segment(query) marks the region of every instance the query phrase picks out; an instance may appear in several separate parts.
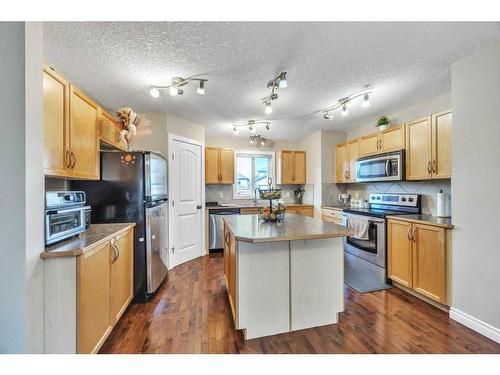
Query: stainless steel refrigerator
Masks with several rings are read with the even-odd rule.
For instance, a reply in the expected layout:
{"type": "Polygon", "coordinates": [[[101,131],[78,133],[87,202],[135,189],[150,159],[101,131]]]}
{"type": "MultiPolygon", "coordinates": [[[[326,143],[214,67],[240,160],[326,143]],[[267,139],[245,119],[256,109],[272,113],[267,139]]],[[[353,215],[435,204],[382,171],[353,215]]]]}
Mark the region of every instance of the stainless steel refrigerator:
{"type": "Polygon", "coordinates": [[[167,275],[168,253],[168,196],[167,161],[159,154],[152,152],[101,151],[101,181],[71,181],[71,188],[85,191],[87,198],[87,202],[92,208],[91,223],[104,223],[135,222],[134,273],[134,301],[139,302],[145,302],[153,295],[167,275]]]}

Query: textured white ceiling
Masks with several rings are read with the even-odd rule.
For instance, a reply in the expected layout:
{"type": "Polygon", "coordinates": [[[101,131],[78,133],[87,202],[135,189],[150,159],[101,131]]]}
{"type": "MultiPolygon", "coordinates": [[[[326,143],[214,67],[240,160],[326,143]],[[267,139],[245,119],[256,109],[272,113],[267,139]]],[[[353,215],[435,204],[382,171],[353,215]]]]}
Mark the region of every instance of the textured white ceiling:
{"type": "MultiPolygon", "coordinates": [[[[132,106],[139,111],[167,112],[207,126],[207,136],[232,135],[230,123],[252,119],[270,119],[272,123],[269,136],[273,139],[299,139],[312,131],[320,129],[346,130],[352,125],[401,108],[450,89],[450,65],[455,61],[500,38],[500,23],[325,23],[281,22],[216,23],[180,22],[152,23],[148,22],[104,23],[50,23],[44,23],[44,40],[45,56],[48,61],[107,108],[114,109],[124,105],[132,106]],[[375,88],[371,106],[366,109],[354,104],[348,117],[337,116],[333,121],[325,121],[320,114],[311,115],[314,111],[332,105],[340,98],[361,89],[368,83],[375,88]],[[171,97],[167,94],[155,100],[149,94],[149,85],[167,85],[174,76],[185,77],[199,73],[208,78],[205,96],[196,95],[196,84],[188,85],[183,96],[171,97]],[[288,71],[288,89],[279,91],[279,99],[273,103],[273,115],[265,115],[261,99],[266,93],[266,82],[283,70],[288,71]]],[[[240,137],[249,136],[246,130],[240,132],[240,137]]]]}

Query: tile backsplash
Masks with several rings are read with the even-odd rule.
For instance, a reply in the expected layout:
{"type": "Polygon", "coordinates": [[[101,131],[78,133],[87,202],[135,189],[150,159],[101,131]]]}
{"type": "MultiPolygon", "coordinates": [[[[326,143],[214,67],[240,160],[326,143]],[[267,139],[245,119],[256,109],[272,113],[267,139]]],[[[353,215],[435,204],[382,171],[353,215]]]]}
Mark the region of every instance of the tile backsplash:
{"type": "MultiPolygon", "coordinates": [[[[233,199],[233,185],[206,185],[205,192],[205,198],[206,202],[216,202],[228,204],[251,205],[256,202],[252,199],[233,199]]],[[[281,185],[276,187],[283,189],[283,193],[282,195],[284,203],[296,203],[295,198],[293,191],[301,185],[281,185]]],[[[306,192],[307,194],[307,186],[305,186],[306,192]]]]}
{"type": "Polygon", "coordinates": [[[347,193],[351,195],[351,198],[358,199],[368,199],[370,193],[406,193],[421,194],[422,198],[422,213],[432,215],[436,215],[436,207],[437,193],[441,190],[446,193],[451,194],[451,180],[447,179],[442,180],[420,181],[405,181],[390,183],[391,182],[349,184],[348,186],[347,193]]]}

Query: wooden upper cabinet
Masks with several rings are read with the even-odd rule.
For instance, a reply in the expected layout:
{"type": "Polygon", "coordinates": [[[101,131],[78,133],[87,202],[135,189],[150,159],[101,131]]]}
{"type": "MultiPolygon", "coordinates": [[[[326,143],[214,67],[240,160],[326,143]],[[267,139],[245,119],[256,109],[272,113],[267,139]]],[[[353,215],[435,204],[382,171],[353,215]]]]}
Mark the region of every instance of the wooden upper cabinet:
{"type": "Polygon", "coordinates": [[[109,242],[81,255],[77,259],[77,352],[82,354],[95,353],[100,347],[112,328],[110,317],[110,265],[112,253],[110,244],[109,242]]]}
{"type": "Polygon", "coordinates": [[[219,168],[220,162],[220,153],[218,147],[205,147],[205,184],[218,184],[220,180],[219,168]]]}
{"type": "Polygon", "coordinates": [[[229,148],[220,148],[220,177],[221,175],[220,184],[235,184],[235,179],[234,172],[235,174],[234,157],[234,153],[233,149],[229,148]]]}
{"type": "Polygon", "coordinates": [[[406,126],[406,180],[421,180],[431,178],[432,166],[432,144],[431,140],[432,134],[432,124],[431,117],[429,116],[407,123],[406,126]]]}
{"type": "Polygon", "coordinates": [[[357,139],[347,142],[347,152],[349,160],[347,175],[347,182],[356,182],[356,162],[360,155],[360,141],[357,139]]]}
{"type": "Polygon", "coordinates": [[[396,125],[382,131],[361,137],[360,156],[368,156],[386,152],[390,152],[405,149],[405,129],[404,125],[396,125]]]}
{"type": "Polygon", "coordinates": [[[452,165],[451,159],[452,157],[452,149],[451,151],[452,143],[452,113],[450,110],[432,115],[432,178],[450,178],[452,173],[451,169],[452,165]]]}
{"type": "Polygon", "coordinates": [[[446,267],[446,250],[445,229],[438,227],[414,223],[413,226],[413,286],[414,290],[438,302],[445,304],[447,300],[446,267]]]}
{"type": "Polygon", "coordinates": [[[346,168],[348,164],[347,145],[346,143],[336,145],[336,152],[335,175],[335,183],[343,183],[347,181],[346,168]]]}
{"type": "Polygon", "coordinates": [[[388,227],[387,237],[388,245],[388,278],[389,278],[407,287],[412,287],[413,280],[412,277],[412,249],[411,234],[412,224],[408,222],[389,220],[387,221],[388,227]]]}
{"type": "Polygon", "coordinates": [[[211,147],[205,147],[205,184],[235,184],[234,168],[234,150],[229,148],[211,147]]]}
{"type": "Polygon", "coordinates": [[[364,135],[361,139],[361,156],[365,156],[374,155],[380,152],[379,143],[380,145],[380,141],[379,134],[375,133],[365,136],[364,135]]]}
{"type": "Polygon", "coordinates": [[[452,153],[451,149],[452,125],[452,113],[450,109],[406,124],[406,176],[408,180],[418,180],[446,178],[451,178],[451,161],[452,153]]]}
{"type": "Polygon", "coordinates": [[[294,174],[293,183],[296,184],[306,184],[306,152],[304,151],[294,151],[294,174]]]}
{"type": "Polygon", "coordinates": [[[71,167],[71,173],[72,177],[89,179],[99,179],[99,152],[98,125],[98,108],[97,104],[84,94],[70,84],[70,151],[72,160],[71,167]]]}
{"type": "Polygon", "coordinates": [[[304,151],[281,150],[278,154],[277,166],[278,172],[276,184],[306,184],[306,152],[304,151]]]}
{"type": "Polygon", "coordinates": [[[126,232],[119,235],[111,241],[112,247],[115,246],[115,255],[112,259],[111,270],[111,318],[112,324],[116,323],[123,313],[133,298],[134,286],[133,266],[134,260],[134,231],[131,229],[126,232]]]}
{"type": "Polygon", "coordinates": [[[393,126],[385,130],[380,133],[380,140],[379,145],[380,143],[381,152],[388,152],[397,151],[405,149],[405,125],[396,125],[398,126],[393,126]]]}
{"type": "Polygon", "coordinates": [[[52,176],[67,176],[69,172],[68,165],[69,161],[69,153],[68,149],[69,135],[68,127],[69,117],[69,83],[61,76],[49,67],[43,68],[43,84],[44,138],[44,149],[43,160],[44,174],[52,176]]]}
{"type": "Polygon", "coordinates": [[[100,108],[99,125],[99,132],[100,140],[104,142],[109,145],[122,150],[126,150],[126,145],[119,141],[120,133],[120,128],[118,124],[112,115],[100,108]]]}

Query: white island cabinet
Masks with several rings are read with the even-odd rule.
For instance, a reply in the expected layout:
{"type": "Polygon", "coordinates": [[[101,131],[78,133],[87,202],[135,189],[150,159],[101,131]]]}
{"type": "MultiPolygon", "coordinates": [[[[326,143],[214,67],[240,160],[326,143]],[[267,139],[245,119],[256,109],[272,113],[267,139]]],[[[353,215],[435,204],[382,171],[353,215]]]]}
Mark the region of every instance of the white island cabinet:
{"type": "Polygon", "coordinates": [[[288,215],[283,223],[261,223],[257,215],[233,215],[225,218],[224,270],[232,312],[236,328],[243,330],[245,339],[249,339],[330,324],[338,323],[338,313],[344,310],[343,281],[344,283],[342,238],[352,234],[348,228],[333,223],[298,215],[288,215]]]}

